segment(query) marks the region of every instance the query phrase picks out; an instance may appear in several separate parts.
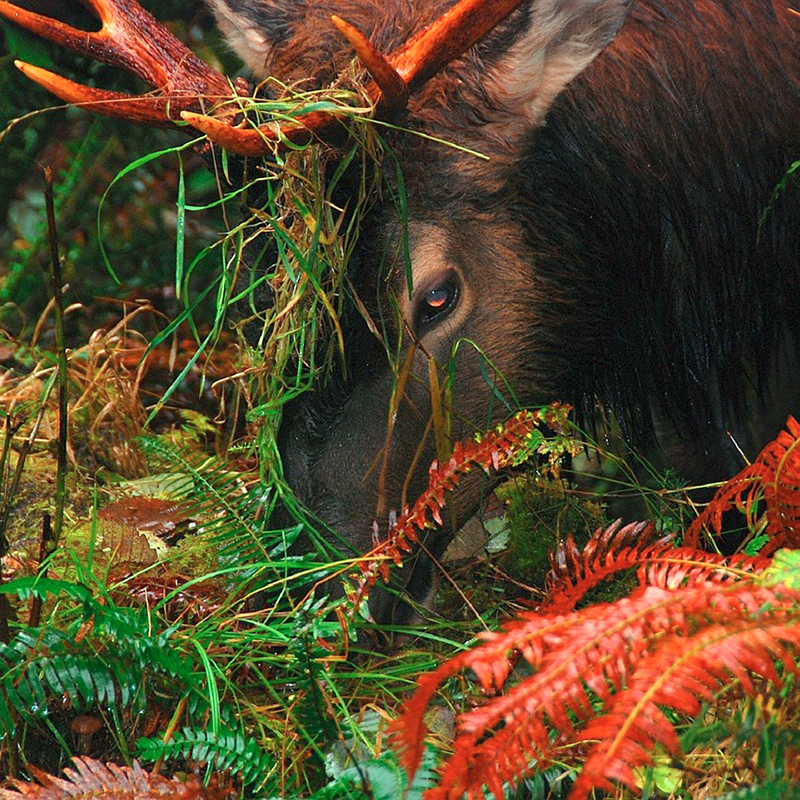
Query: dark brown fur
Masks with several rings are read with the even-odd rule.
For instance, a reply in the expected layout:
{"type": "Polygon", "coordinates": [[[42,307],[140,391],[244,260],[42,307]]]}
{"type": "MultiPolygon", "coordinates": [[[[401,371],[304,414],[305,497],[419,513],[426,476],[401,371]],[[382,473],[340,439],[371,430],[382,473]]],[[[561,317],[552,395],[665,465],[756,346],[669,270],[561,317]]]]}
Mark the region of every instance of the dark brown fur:
{"type": "MultiPolygon", "coordinates": [[[[288,412],[281,439],[287,475],[303,500],[360,551],[370,548],[371,522],[422,489],[434,446],[429,441],[413,474],[408,473],[430,414],[425,351],[444,368],[452,357],[457,371],[453,397],[454,437],[508,415],[509,408],[558,399],[574,403],[587,421],[598,403],[614,411],[632,440],[665,450],[666,459],[694,479],[724,478],[740,465],[728,431],[751,456],[798,403],[800,198],[792,180],[765,216],[774,188],[800,151],[800,70],[796,17],[779,0],[641,0],[629,12],[624,0],[541,0],[521,8],[478,46],[435,78],[412,101],[404,125],[487,154],[487,161],[409,134],[395,134],[390,142],[404,170],[416,287],[454,272],[463,287],[458,306],[436,327],[413,331],[419,297],[407,298],[400,250],[401,224],[391,204],[375,210],[354,265],[362,299],[393,339],[419,340],[413,375],[394,425],[388,453],[383,451],[394,377],[382,345],[354,320],[349,335],[350,382],[326,386],[288,412]],[[405,332],[388,311],[387,292],[409,308],[405,332]],[[387,458],[385,485],[372,466],[387,458]],[[388,280],[377,265],[389,263],[388,280]]],[[[263,50],[250,50],[248,63],[289,83],[331,80],[351,56],[327,21],[333,12],[357,24],[388,51],[451,4],[433,0],[319,3],[224,0],[243,20],[262,25],[277,18],[263,50]]],[[[456,497],[459,520],[474,512],[481,491],[477,480],[456,497]]],[[[392,606],[380,597],[372,605],[378,618],[393,618],[392,606]]],[[[417,575],[411,592],[421,597],[425,582],[417,575]]]]}

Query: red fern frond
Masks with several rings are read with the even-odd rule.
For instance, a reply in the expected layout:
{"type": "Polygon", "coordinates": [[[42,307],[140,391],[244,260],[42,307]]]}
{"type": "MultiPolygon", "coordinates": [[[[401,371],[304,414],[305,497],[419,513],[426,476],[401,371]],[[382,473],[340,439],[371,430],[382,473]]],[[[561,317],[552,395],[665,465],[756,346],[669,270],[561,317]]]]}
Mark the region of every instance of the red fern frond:
{"type": "Polygon", "coordinates": [[[109,800],[223,800],[228,796],[228,792],[203,786],[193,775],[186,782],[176,778],[170,779],[144,771],[136,761],[131,768],[110,763],[105,764],[89,757],[77,757],[73,759],[74,769],[66,769],[64,778],[52,776],[34,767],[28,766],[37,783],[28,783],[18,780],[11,781],[14,788],[0,788],[0,800],[56,800],[104,798],[109,800]]]}
{"type": "MultiPolygon", "coordinates": [[[[786,550],[772,558],[718,555],[690,547],[674,548],[654,539],[652,527],[615,524],[596,533],[581,553],[570,538],[555,555],[548,581],[549,596],[541,608],[507,624],[502,631],[483,636],[483,644],[448,661],[418,680],[418,689],[391,728],[403,765],[412,773],[420,765],[426,728],[423,714],[442,683],[463,670],[472,670],[488,700],[459,716],[453,754],[443,767],[439,786],[426,793],[427,800],[463,797],[484,798],[485,788],[501,799],[505,783],[513,783],[533,769],[546,767],[563,745],[588,757],[569,798],[583,800],[593,788],[612,790],[615,781],[637,789],[634,770],[650,763],[656,745],[676,755],[679,737],[663,709],[693,715],[724,686],[737,685],[746,693],[754,694],[752,675],[780,684],[782,674],[800,674],[796,661],[800,651],[800,583],[797,554],[786,550]],[[627,598],[577,611],[571,609],[589,587],[623,569],[636,568],[640,585],[627,598]],[[507,688],[520,656],[528,662],[532,675],[507,688]]],[[[703,524],[720,526],[721,516],[735,501],[752,517],[759,497],[764,496],[773,543],[796,543],[800,522],[800,425],[790,418],[786,430],[755,461],[719,493],[687,539],[696,542],[703,524]]]]}
{"type": "MultiPolygon", "coordinates": [[[[443,681],[460,670],[473,669],[484,692],[497,692],[507,683],[516,654],[525,658],[535,673],[501,695],[459,716],[454,752],[442,771],[440,785],[425,798],[481,797],[484,785],[501,798],[503,782],[513,782],[529,772],[534,759],[539,768],[546,766],[557,745],[599,738],[591,771],[575,786],[574,798],[586,797],[586,787],[608,787],[613,779],[631,783],[632,768],[648,762],[654,742],[674,750],[678,737],[658,704],[694,714],[700,697],[706,697],[732,675],[749,688],[748,671],[773,680],[778,678],[771,659],[782,658],[787,669],[795,669],[777,640],[800,645],[800,592],[781,586],[762,586],[753,579],[759,561],[737,559],[737,568],[726,574],[723,558],[685,549],[671,552],[666,586],[642,586],[627,598],[564,615],[529,615],[488,636],[482,645],[451,660],[419,681],[419,691],[406,705],[393,730],[404,765],[413,772],[421,756],[424,710],[443,681]],[[660,683],[657,695],[648,693],[654,678],[685,652],[685,672],[669,671],[672,680],[660,683]],[[597,703],[602,701],[613,724],[590,723],[597,703]],[[705,651],[719,662],[704,679],[698,678],[705,651]],[[620,738],[620,708],[630,717],[620,738]],[[695,690],[692,703],[685,699],[695,690]]],[[[664,579],[664,563],[656,570],[642,571],[664,579]]]]}
{"type": "Polygon", "coordinates": [[[759,498],[763,497],[766,507],[767,529],[771,538],[762,550],[765,555],[772,553],[783,546],[800,547],[800,425],[792,416],[786,421],[786,429],[764,448],[756,459],[720,489],[701,515],[696,518],[686,533],[685,540],[687,545],[697,547],[704,529],[719,534],[721,530],[722,515],[735,505],[744,511],[750,525],[754,527],[759,498]]]}
{"type": "MultiPolygon", "coordinates": [[[[639,565],[643,551],[652,545],[657,533],[653,523],[638,522],[623,526],[620,519],[605,528],[598,528],[582,548],[578,547],[572,533],[558,542],[556,547],[549,555],[550,569],[545,580],[546,597],[537,610],[541,613],[566,613],[571,611],[588,590],[617,572],[639,565]]],[[[666,545],[668,537],[658,541],[666,545]]]]}
{"type": "Polygon", "coordinates": [[[546,597],[536,610],[541,614],[569,613],[587,591],[617,573],[634,568],[638,570],[640,584],[674,588],[700,581],[728,581],[758,572],[770,564],[767,558],[742,556],[727,557],[690,548],[676,548],[670,545],[671,537],[656,538],[656,529],[651,523],[639,522],[623,526],[619,519],[604,529],[598,528],[582,549],[578,548],[571,534],[561,541],[550,555],[551,568],[546,577],[546,597]]]}
{"type": "Polygon", "coordinates": [[[756,674],[781,684],[773,662],[781,659],[786,672],[798,673],[793,656],[784,648],[782,641],[797,647],[800,643],[800,618],[795,598],[788,609],[779,597],[780,607],[770,612],[771,622],[742,619],[710,626],[693,637],[667,636],[655,651],[639,664],[631,677],[628,688],[616,695],[606,714],[589,722],[582,735],[584,741],[596,740],[571,793],[571,800],[582,800],[595,788],[612,789],[612,779],[636,790],[635,768],[652,763],[651,751],[657,743],[675,756],[680,752],[677,735],[659,706],[665,706],[690,715],[700,713],[702,700],[712,701],[716,692],[733,680],[738,680],[744,691],[751,695],[756,694],[749,674],[756,674]]]}
{"type": "Polygon", "coordinates": [[[389,580],[389,561],[401,565],[403,555],[411,550],[421,531],[442,524],[441,511],[445,505],[447,493],[455,488],[464,476],[477,466],[487,472],[491,469],[497,471],[523,461],[535,452],[549,455],[553,461],[575,447],[575,442],[564,435],[571,407],[561,404],[554,404],[536,411],[522,410],[494,430],[479,437],[455,444],[451,457],[447,463],[440,464],[435,459],[430,466],[428,487],[411,508],[404,509],[391,526],[388,535],[358,562],[360,574],[350,598],[356,607],[364,600],[369,590],[379,577],[389,580]],[[536,431],[538,425],[543,425],[556,434],[554,439],[547,439],[536,431]]]}

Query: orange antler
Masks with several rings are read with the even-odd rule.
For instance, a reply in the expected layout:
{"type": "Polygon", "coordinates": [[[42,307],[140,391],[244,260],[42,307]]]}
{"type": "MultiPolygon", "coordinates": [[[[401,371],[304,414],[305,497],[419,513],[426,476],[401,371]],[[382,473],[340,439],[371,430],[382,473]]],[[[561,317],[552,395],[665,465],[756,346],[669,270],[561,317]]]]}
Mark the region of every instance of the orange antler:
{"type": "MultiPolygon", "coordinates": [[[[279,126],[274,123],[255,128],[235,127],[232,120],[240,109],[235,92],[227,78],[210,68],[133,0],[87,0],[103,24],[98,32],[87,32],[0,0],[0,14],[45,38],[96,59],[132,71],[157,90],[152,96],[136,97],[86,87],[24,62],[15,62],[25,75],[66,101],[106,115],[126,118],[151,125],[166,126],[180,117],[226,149],[241,155],[265,155],[282,137],[295,140],[322,133],[338,123],[335,115],[316,111],[279,126]]],[[[381,54],[361,31],[335,15],[332,22],[353,47],[372,78],[365,90],[379,115],[390,116],[405,107],[410,93],[483,37],[519,5],[522,0],[462,0],[388,57],[381,54]]]]}
{"type": "Polygon", "coordinates": [[[59,21],[25,10],[4,0],[0,0],[0,15],[56,43],[113,66],[120,66],[137,75],[159,92],[151,96],[137,97],[85,87],[46,70],[21,62],[15,62],[25,75],[68,102],[78,104],[105,115],[126,118],[151,125],[166,126],[185,109],[200,111],[234,96],[229,80],[211,68],[161,25],[134,0],[87,0],[103,25],[97,32],[82,31],[59,21]]]}

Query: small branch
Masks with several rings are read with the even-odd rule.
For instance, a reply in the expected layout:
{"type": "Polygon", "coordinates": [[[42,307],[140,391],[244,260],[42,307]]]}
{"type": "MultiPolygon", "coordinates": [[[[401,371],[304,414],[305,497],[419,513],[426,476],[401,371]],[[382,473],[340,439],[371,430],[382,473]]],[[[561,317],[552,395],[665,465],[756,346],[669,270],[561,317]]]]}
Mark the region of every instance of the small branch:
{"type": "MultiPolygon", "coordinates": [[[[6,487],[6,468],[13,438],[25,420],[24,415],[19,415],[14,419],[10,410],[4,420],[4,437],[2,451],[0,455],[0,497],[4,498],[0,504],[0,523],[6,518],[6,507],[10,506],[12,496],[10,483],[6,487]]],[[[7,552],[8,544],[4,531],[5,525],[0,524],[0,557],[7,552]]]]}
{"type": "Polygon", "coordinates": [[[67,365],[63,321],[64,312],[61,269],[53,197],[53,179],[51,167],[44,167],[45,194],[49,241],[51,254],[51,266],[53,283],[58,379],[59,428],[57,454],[55,513],[51,539],[48,543],[48,550],[45,556],[54,550],[59,541],[63,525],[67,460],[68,414],[68,392],[67,365]]]}
{"type": "MultiPolygon", "coordinates": [[[[44,565],[48,555],[53,549],[51,544],[53,539],[53,535],[51,523],[51,517],[49,513],[44,513],[39,553],[39,563],[37,573],[40,577],[46,576],[47,569],[44,565]]],[[[43,603],[41,594],[35,594],[32,600],[29,617],[29,627],[34,628],[39,626],[41,618],[41,611],[43,603]]]]}

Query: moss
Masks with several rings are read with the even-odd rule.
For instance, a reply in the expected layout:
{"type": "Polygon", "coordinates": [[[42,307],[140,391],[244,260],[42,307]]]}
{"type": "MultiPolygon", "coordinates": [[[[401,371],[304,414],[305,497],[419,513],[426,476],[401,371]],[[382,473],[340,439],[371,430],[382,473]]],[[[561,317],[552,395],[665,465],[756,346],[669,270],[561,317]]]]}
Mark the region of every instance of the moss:
{"type": "Polygon", "coordinates": [[[500,561],[501,568],[511,577],[530,586],[542,587],[549,567],[548,555],[567,533],[573,533],[579,543],[585,542],[592,531],[606,522],[602,504],[580,498],[564,480],[546,479],[534,473],[514,477],[497,489],[497,495],[506,505],[506,513],[508,540],[507,549],[500,561]]]}

